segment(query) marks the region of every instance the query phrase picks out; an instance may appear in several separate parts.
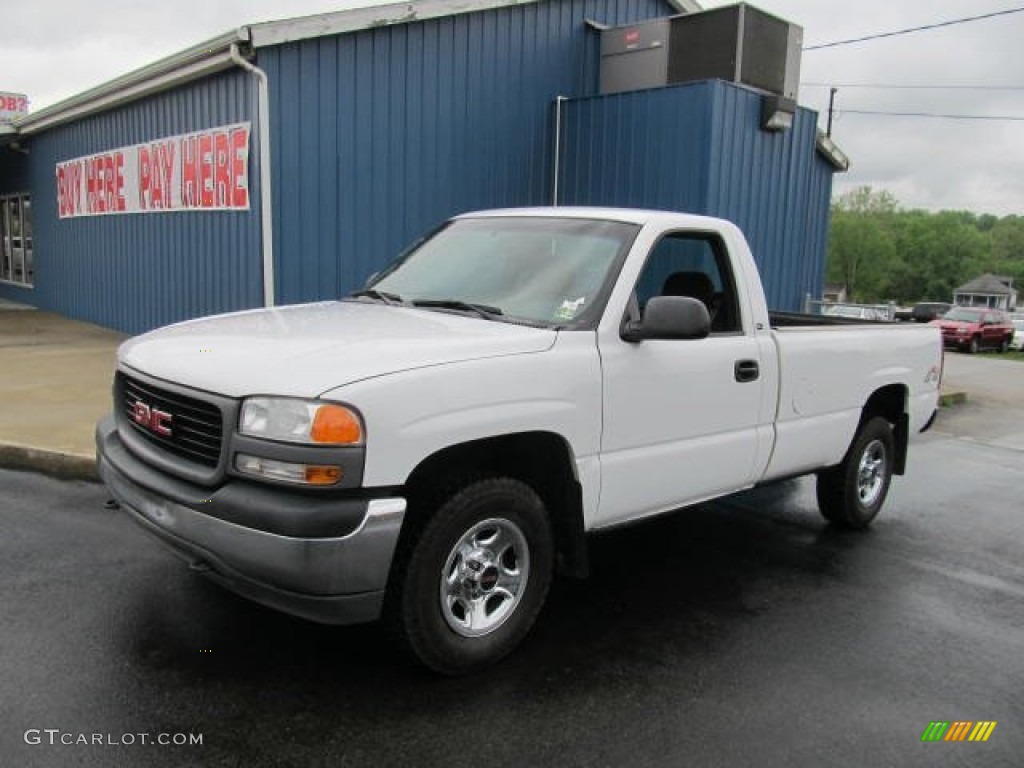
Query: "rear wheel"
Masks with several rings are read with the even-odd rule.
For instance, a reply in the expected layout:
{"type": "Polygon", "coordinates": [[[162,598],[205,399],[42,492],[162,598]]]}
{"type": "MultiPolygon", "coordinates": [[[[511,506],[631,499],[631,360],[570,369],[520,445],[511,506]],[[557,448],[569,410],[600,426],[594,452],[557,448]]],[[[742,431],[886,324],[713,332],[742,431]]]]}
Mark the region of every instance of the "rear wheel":
{"type": "Polygon", "coordinates": [[[971,354],[975,354],[979,352],[980,348],[980,340],[978,336],[973,336],[970,341],[969,347],[969,351],[971,354]]]}
{"type": "Polygon", "coordinates": [[[843,527],[858,529],[868,526],[877,515],[886,497],[892,477],[894,453],[894,441],[891,423],[880,417],[872,417],[861,426],[842,463],[835,468],[819,473],[817,480],[817,498],[820,511],[827,520],[843,527]]]}
{"type": "Polygon", "coordinates": [[[1004,336],[1000,344],[999,349],[1000,353],[1005,353],[1009,350],[1010,342],[1010,338],[1004,336]]]}
{"type": "Polygon", "coordinates": [[[554,548],[550,522],[541,498],[529,485],[511,478],[488,478],[467,484],[444,499],[419,532],[400,552],[393,571],[387,608],[389,622],[406,648],[425,665],[440,673],[454,675],[472,673],[496,662],[513,650],[530,630],[546,597],[553,570],[554,548]]]}

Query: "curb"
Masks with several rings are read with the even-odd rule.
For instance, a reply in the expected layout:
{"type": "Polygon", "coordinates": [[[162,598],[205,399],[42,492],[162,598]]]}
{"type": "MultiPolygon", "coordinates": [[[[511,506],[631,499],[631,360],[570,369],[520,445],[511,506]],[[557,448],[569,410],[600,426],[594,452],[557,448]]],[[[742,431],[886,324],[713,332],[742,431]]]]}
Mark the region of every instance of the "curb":
{"type": "Polygon", "coordinates": [[[34,471],[64,480],[82,480],[99,483],[95,457],[91,455],[75,454],[36,448],[29,446],[0,442],[0,466],[11,469],[34,471]]]}
{"type": "Polygon", "coordinates": [[[939,401],[939,407],[951,407],[957,405],[963,404],[967,402],[967,393],[962,391],[954,391],[940,394],[939,401]]]}

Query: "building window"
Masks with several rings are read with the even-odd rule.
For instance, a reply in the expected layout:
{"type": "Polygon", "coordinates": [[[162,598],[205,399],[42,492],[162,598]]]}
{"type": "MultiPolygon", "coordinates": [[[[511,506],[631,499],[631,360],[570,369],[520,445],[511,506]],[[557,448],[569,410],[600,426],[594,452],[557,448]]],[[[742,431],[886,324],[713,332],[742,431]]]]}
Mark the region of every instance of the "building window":
{"type": "Polygon", "coordinates": [[[14,195],[0,196],[0,281],[26,286],[32,286],[34,278],[34,259],[31,214],[31,201],[27,193],[14,195]]]}

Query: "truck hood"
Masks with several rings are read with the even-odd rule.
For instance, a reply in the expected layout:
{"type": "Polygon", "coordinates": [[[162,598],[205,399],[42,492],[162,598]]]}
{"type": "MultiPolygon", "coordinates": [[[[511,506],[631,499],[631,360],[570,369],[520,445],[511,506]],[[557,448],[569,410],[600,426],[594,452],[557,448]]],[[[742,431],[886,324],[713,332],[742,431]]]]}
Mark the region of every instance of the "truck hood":
{"type": "Polygon", "coordinates": [[[189,321],[159,329],[123,342],[117,356],[122,365],[165,380],[232,397],[265,394],[314,398],[326,391],[364,379],[414,369],[482,358],[541,352],[553,346],[557,331],[486,320],[460,314],[357,302],[328,302],[249,311],[189,321]]]}

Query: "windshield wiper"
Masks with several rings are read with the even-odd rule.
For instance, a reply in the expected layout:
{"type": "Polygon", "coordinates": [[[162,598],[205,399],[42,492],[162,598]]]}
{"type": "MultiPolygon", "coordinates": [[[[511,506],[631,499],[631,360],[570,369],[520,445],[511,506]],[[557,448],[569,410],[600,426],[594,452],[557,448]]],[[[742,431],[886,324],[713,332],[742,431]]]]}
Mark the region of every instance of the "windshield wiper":
{"type": "Polygon", "coordinates": [[[350,293],[349,298],[355,298],[364,297],[379,301],[391,305],[400,305],[405,303],[400,295],[392,293],[378,291],[373,289],[364,289],[350,293]]]}
{"type": "Polygon", "coordinates": [[[414,307],[450,309],[471,312],[484,319],[494,319],[503,315],[502,309],[496,307],[482,304],[472,303],[454,299],[420,299],[411,301],[414,307]]]}

